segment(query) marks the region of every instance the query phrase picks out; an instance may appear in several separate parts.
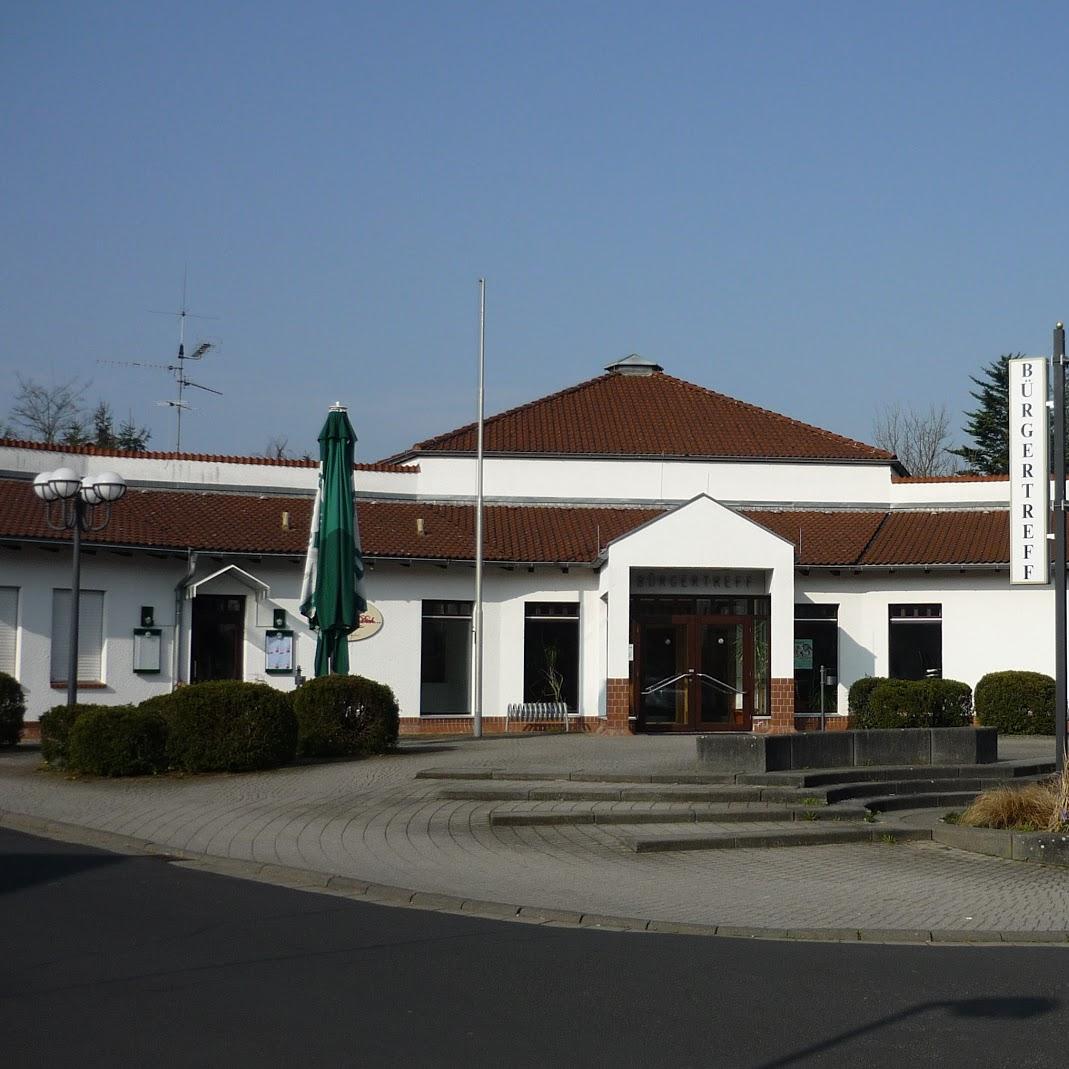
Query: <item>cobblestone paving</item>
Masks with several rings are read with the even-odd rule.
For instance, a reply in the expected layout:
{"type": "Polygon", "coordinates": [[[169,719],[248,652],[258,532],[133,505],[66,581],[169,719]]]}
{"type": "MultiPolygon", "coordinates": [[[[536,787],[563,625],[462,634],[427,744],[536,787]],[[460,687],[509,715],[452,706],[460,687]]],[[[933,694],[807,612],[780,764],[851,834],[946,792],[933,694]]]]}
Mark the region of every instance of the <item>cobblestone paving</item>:
{"type": "MultiPolygon", "coordinates": [[[[77,781],[40,770],[36,753],[0,756],[0,813],[20,814],[148,840],[167,849],[302,868],[422,891],[554,909],[738,927],[1063,931],[1069,928],[1069,872],[959,852],[934,844],[874,844],[635,854],[620,840],[625,830],[679,830],[677,825],[490,826],[489,813],[531,804],[438,799],[443,781],[415,778],[418,771],[431,767],[663,772],[693,770],[694,739],[549,737],[404,745],[399,755],[362,761],[288,768],[273,773],[116,781],[77,781]]],[[[1004,751],[1004,757],[1044,756],[1037,743],[1004,751]]],[[[649,812],[656,802],[616,802],[622,810],[649,812]]],[[[568,811],[582,802],[543,803],[555,811],[568,811]]],[[[783,827],[755,820],[747,832],[783,827]]],[[[701,825],[738,834],[739,824],[701,825]]]]}

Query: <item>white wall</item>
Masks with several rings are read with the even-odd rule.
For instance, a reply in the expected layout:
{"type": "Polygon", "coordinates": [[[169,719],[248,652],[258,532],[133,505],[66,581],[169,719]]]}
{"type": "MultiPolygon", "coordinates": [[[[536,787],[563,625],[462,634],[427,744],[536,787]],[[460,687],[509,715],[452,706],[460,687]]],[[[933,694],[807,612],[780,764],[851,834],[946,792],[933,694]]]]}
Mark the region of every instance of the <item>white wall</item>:
{"type": "MultiPolygon", "coordinates": [[[[175,485],[185,484],[224,489],[264,488],[280,492],[313,493],[317,485],[318,465],[264,463],[230,463],[218,461],[170,460],[122,454],[103,456],[67,453],[60,448],[53,450],[27,449],[0,446],[0,471],[35,474],[60,467],[72,468],[79,476],[107,471],[116,472],[129,482],[175,485]]],[[[410,472],[357,471],[355,481],[359,494],[415,494],[417,474],[415,468],[410,472]]]]}
{"type": "Polygon", "coordinates": [[[927,575],[871,573],[799,576],[796,581],[797,601],[839,605],[839,670],[838,709],[846,711],[846,692],[852,682],[867,675],[884,676],[888,674],[888,606],[899,603],[938,603],[942,605],[943,677],[974,685],[988,672],[1012,669],[1032,670],[1053,676],[1053,588],[1009,587],[1006,572],[981,574],[948,570],[927,575]]]}
{"type": "Polygon", "coordinates": [[[608,596],[608,652],[607,675],[611,678],[626,678],[629,674],[628,652],[630,639],[630,573],[633,568],[657,567],[758,570],[770,573],[771,617],[771,676],[793,677],[794,546],[705,496],[701,497],[611,544],[607,564],[601,573],[600,591],[608,596]]]}
{"type": "MultiPolygon", "coordinates": [[[[617,459],[503,458],[490,456],[485,460],[484,484],[487,497],[573,501],[686,501],[702,493],[721,501],[774,504],[795,503],[842,503],[887,504],[891,494],[890,468],[885,465],[798,463],[742,463],[726,461],[646,461],[623,457],[617,459]]],[[[476,462],[471,458],[420,456],[418,484],[421,496],[474,496],[476,462]]]]}

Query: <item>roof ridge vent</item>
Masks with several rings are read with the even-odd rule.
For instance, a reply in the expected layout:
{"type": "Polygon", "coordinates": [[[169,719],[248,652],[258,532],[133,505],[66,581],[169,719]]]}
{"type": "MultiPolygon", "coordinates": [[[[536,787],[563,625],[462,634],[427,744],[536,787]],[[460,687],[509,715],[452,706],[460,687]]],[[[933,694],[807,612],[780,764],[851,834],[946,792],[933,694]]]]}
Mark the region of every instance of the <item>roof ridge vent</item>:
{"type": "Polygon", "coordinates": [[[632,376],[649,376],[656,372],[663,372],[663,367],[655,362],[633,353],[625,358],[609,364],[604,369],[611,373],[632,376]]]}

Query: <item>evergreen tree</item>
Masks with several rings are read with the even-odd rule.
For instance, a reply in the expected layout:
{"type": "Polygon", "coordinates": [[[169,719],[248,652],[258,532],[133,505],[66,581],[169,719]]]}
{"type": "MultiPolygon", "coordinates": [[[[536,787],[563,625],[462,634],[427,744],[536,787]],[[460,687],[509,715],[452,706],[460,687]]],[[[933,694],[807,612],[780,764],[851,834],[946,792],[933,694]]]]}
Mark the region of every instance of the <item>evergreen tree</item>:
{"type": "MultiPolygon", "coordinates": [[[[965,413],[969,420],[964,431],[976,444],[948,451],[965,459],[967,473],[984,475],[1007,474],[1009,469],[1008,361],[1024,354],[1004,355],[981,369],[981,377],[969,376],[980,389],[969,392],[979,403],[978,409],[965,413]]],[[[1051,459],[1054,453],[1053,430],[1053,417],[1049,423],[1051,459]]],[[[1066,426],[1069,430],[1069,391],[1067,391],[1066,426]]],[[[1066,456],[1069,463],[1069,435],[1067,435],[1066,456]]]]}
{"type": "Polygon", "coordinates": [[[100,401],[94,410],[92,415],[94,435],[93,445],[104,448],[114,448],[116,444],[113,422],[113,418],[108,402],[100,401]]]}
{"type": "Polygon", "coordinates": [[[138,427],[130,415],[121,425],[115,439],[115,446],[120,450],[139,452],[144,451],[151,436],[150,430],[145,426],[138,427]]]}
{"type": "Polygon", "coordinates": [[[967,445],[949,452],[964,459],[967,473],[984,475],[1007,474],[1009,465],[1008,452],[1008,362],[1012,357],[1007,353],[981,369],[980,377],[970,376],[971,381],[980,389],[970,391],[970,395],[979,403],[977,408],[964,414],[969,418],[964,430],[975,445],[967,445]]]}

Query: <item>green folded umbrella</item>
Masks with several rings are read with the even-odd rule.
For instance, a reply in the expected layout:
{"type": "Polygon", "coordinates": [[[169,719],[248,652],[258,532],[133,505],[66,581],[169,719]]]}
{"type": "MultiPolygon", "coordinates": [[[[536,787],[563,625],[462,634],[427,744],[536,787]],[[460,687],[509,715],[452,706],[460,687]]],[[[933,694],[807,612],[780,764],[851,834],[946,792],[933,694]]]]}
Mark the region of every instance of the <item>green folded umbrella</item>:
{"type": "Polygon", "coordinates": [[[356,437],[345,408],[335,403],[318,437],[320,445],[320,471],[302,587],[300,612],[308,618],[310,626],[318,632],[314,676],[349,673],[348,636],[358,625],[360,616],[367,604],[363,589],[364,567],[356,518],[352,475],[356,437]]]}

